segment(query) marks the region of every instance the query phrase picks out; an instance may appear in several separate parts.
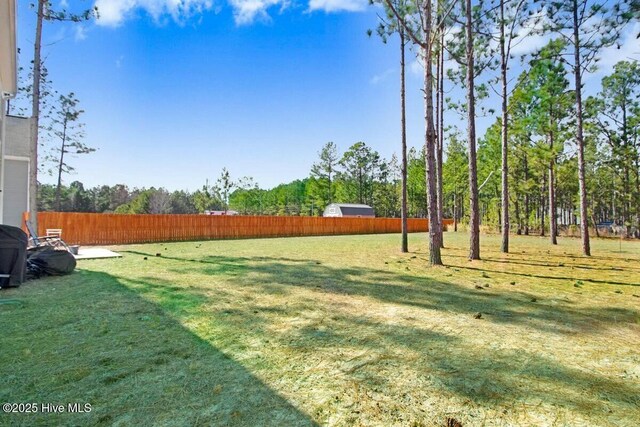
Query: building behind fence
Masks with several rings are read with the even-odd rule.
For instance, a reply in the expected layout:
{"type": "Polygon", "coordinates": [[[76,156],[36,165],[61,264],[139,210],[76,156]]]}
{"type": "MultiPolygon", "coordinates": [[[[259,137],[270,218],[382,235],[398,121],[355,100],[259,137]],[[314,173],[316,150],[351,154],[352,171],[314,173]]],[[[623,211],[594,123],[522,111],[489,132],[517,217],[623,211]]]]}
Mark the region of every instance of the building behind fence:
{"type": "MultiPolygon", "coordinates": [[[[47,229],[62,229],[62,237],[68,244],[87,245],[106,245],[197,240],[249,238],[336,235],[396,233],[401,232],[401,223],[399,218],[335,218],[288,216],[222,216],[200,215],[135,215],[88,213],[50,212],[39,212],[38,217],[39,235],[44,235],[47,229]]],[[[424,232],[428,230],[428,219],[408,219],[408,232],[424,232]]],[[[452,220],[444,219],[444,225],[452,225],[452,220]]]]}

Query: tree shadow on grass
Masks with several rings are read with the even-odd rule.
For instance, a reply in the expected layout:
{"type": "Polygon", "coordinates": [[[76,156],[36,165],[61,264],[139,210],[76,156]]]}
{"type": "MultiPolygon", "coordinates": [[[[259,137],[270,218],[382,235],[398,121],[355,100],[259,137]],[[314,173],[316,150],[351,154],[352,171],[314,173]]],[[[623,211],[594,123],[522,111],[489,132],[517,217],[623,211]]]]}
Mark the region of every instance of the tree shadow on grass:
{"type": "MultiPolygon", "coordinates": [[[[575,264],[553,263],[535,260],[535,261],[526,260],[517,259],[501,258],[483,257],[481,261],[502,264],[510,264],[531,266],[535,267],[560,268],[570,268],[603,271],[640,271],[640,269],[625,266],[625,267],[616,266],[614,267],[598,267],[579,264],[575,264]]],[[[468,256],[448,254],[445,257],[463,258],[468,261],[468,256]]]]}
{"type": "MultiPolygon", "coordinates": [[[[532,301],[533,295],[518,291],[508,292],[489,289],[479,290],[423,277],[376,269],[327,266],[313,260],[288,260],[284,258],[208,256],[200,260],[164,257],[171,272],[201,276],[203,282],[197,287],[181,287],[149,277],[129,281],[133,287],[140,286],[141,293],[167,307],[172,307],[170,300],[174,294],[192,294],[176,297],[184,307],[171,308],[181,317],[197,316],[206,300],[214,301],[203,316],[223,330],[237,334],[239,340],[271,340],[292,351],[292,356],[307,360],[318,359],[318,354],[337,355],[344,351],[355,356],[341,360],[340,369],[342,373],[384,393],[400,388],[394,367],[400,365],[408,376],[431,379],[440,389],[479,405],[542,404],[565,407],[583,413],[608,414],[612,407],[628,415],[639,405],[640,387],[635,383],[572,367],[537,352],[536,348],[493,347],[489,336],[485,345],[478,347],[458,337],[455,332],[427,322],[412,326],[388,323],[370,316],[349,315],[343,310],[318,309],[318,295],[367,297],[382,303],[418,308],[448,315],[464,315],[469,321],[468,328],[474,328],[473,314],[483,312],[482,322],[522,326],[524,331],[541,332],[553,337],[578,334],[586,336],[601,334],[613,325],[634,327],[639,315],[637,310],[614,307],[579,307],[567,301],[532,301]],[[226,292],[244,290],[246,295],[278,294],[283,296],[268,304],[258,299],[233,300],[226,292]],[[273,330],[274,323],[286,323],[303,318],[299,326],[273,330]],[[413,353],[416,360],[408,366],[399,353],[413,353]],[[300,300],[296,289],[305,290],[306,299],[300,300]],[[287,296],[296,294],[294,303],[287,296]],[[214,276],[217,282],[207,282],[214,276]]],[[[289,381],[295,381],[296,372],[288,372],[289,381]]],[[[332,381],[330,372],[325,372],[327,382],[332,381]]],[[[457,323],[456,328],[465,328],[464,323],[457,323]]],[[[514,342],[525,343],[525,336],[514,342]]],[[[268,352],[268,345],[264,344],[263,352],[268,352]]]]}
{"type": "MultiPolygon", "coordinates": [[[[590,262],[607,261],[612,261],[625,263],[638,261],[637,257],[638,251],[631,251],[625,250],[621,252],[617,250],[610,249],[605,252],[612,253],[617,253],[621,255],[617,257],[613,256],[600,255],[598,251],[590,256],[586,256],[577,252],[572,254],[567,252],[559,253],[557,251],[545,250],[544,254],[550,257],[557,258],[567,258],[574,261],[586,261],[590,262]]],[[[525,250],[518,248],[507,253],[511,256],[513,255],[530,257],[531,253],[525,250]]],[[[446,252],[457,252],[468,253],[468,249],[459,247],[447,247],[446,252]]],[[[640,251],[640,242],[635,241],[630,243],[637,245],[640,251]]],[[[498,253],[497,245],[494,249],[487,252],[498,253]]],[[[531,238],[537,238],[540,236],[527,236],[531,238]]],[[[563,246],[556,246],[555,249],[559,249],[563,246]]],[[[541,249],[538,253],[543,254],[543,249],[541,249]]],[[[565,249],[572,250],[568,247],[565,247],[565,249]]]]}
{"type": "Polygon", "coordinates": [[[317,425],[314,421],[241,365],[189,330],[176,320],[196,310],[205,300],[206,296],[174,287],[169,282],[136,280],[126,286],[110,274],[83,270],[66,277],[41,279],[8,291],[25,302],[19,306],[2,308],[0,321],[3,325],[2,350],[0,354],[0,401],[9,402],[92,403],[92,412],[83,414],[3,414],[0,423],[8,422],[13,425],[168,425],[317,425]]]}
{"type": "MultiPolygon", "coordinates": [[[[312,261],[283,257],[276,257],[260,256],[258,257],[234,257],[235,260],[240,261],[249,261],[253,262],[266,261],[274,261],[296,263],[301,263],[305,264],[312,261]]],[[[217,264],[218,256],[205,255],[200,258],[186,258],[173,256],[160,253],[156,257],[160,258],[199,263],[210,263],[217,264]]],[[[121,250],[118,252],[149,257],[153,257],[154,254],[139,251],[129,250],[121,250]]]]}
{"type": "MultiPolygon", "coordinates": [[[[555,300],[551,305],[542,300],[531,301],[535,296],[521,291],[499,292],[485,288],[478,290],[453,283],[433,280],[429,278],[376,269],[348,267],[334,268],[313,260],[294,260],[290,263],[288,258],[207,256],[200,260],[175,257],[162,257],[162,259],[200,264],[201,268],[187,267],[173,267],[169,271],[181,274],[197,272],[205,276],[222,277],[239,286],[259,286],[265,292],[284,294],[289,286],[309,288],[319,292],[365,296],[381,301],[419,307],[425,309],[467,314],[486,313],[493,322],[522,324],[551,333],[589,333],[596,334],[609,323],[618,324],[626,322],[634,325],[640,313],[636,310],[603,307],[589,308],[575,308],[570,301],[555,300]],[[251,280],[243,280],[250,271],[251,280]]],[[[572,281],[577,279],[495,271],[499,273],[572,281]]],[[[455,266],[459,268],[481,271],[494,271],[480,268],[455,266]]],[[[150,255],[138,251],[136,255],[150,255]]]]}
{"type": "MultiPolygon", "coordinates": [[[[425,369],[417,374],[435,374],[443,388],[481,405],[517,401],[535,401],[571,408],[578,411],[608,413],[611,404],[631,411],[640,404],[640,386],[623,380],[614,379],[568,366],[532,351],[508,349],[496,349],[488,353],[461,341],[454,333],[434,330],[435,325],[424,324],[421,328],[389,324],[367,317],[333,314],[330,319],[316,322],[275,337],[283,343],[311,353],[319,349],[338,351],[347,347],[364,352],[367,356],[345,363],[344,372],[366,376],[373,386],[394,381],[395,377],[379,373],[380,362],[399,349],[421,353],[425,369]]],[[[579,308],[568,302],[531,302],[532,295],[521,292],[505,292],[471,289],[454,284],[380,270],[357,268],[334,268],[311,261],[290,263],[262,259],[256,262],[230,257],[209,257],[208,261],[223,265],[242,265],[253,273],[249,282],[230,279],[229,285],[255,287],[255,293],[270,288],[305,288],[316,292],[369,297],[381,302],[417,307],[427,310],[467,315],[471,323],[475,312],[484,312],[486,321],[504,324],[514,324],[553,335],[598,334],[611,325],[635,324],[640,315],[639,311],[615,307],[579,308]]],[[[204,275],[215,275],[218,269],[206,266],[200,271],[204,275]]],[[[309,309],[308,305],[288,308],[299,313],[309,309]]],[[[268,324],[270,318],[254,312],[261,320],[257,323],[268,324]]],[[[252,313],[238,313],[242,318],[252,313]]]]}
{"type": "Polygon", "coordinates": [[[581,414],[611,414],[612,418],[617,417],[617,422],[629,422],[628,414],[636,413],[640,405],[640,386],[628,379],[606,377],[594,372],[563,365],[556,360],[531,351],[499,350],[490,353],[472,349],[462,352],[454,348],[447,359],[441,358],[434,364],[434,368],[441,373],[440,377],[445,388],[478,404],[497,404],[504,401],[534,405],[542,403],[556,407],[570,408],[581,414]]]}
{"type": "MultiPolygon", "coordinates": [[[[564,365],[555,360],[532,351],[509,349],[490,350],[466,343],[457,336],[440,333],[421,328],[385,324],[367,319],[338,316],[330,329],[319,329],[319,325],[305,327],[279,338],[289,342],[293,337],[298,349],[305,349],[309,353],[321,348],[334,350],[340,345],[364,351],[358,357],[344,362],[342,371],[367,383],[373,388],[381,386],[392,387],[401,380],[399,375],[393,375],[394,368],[389,369],[384,366],[393,363],[398,351],[409,351],[417,354],[416,368],[411,376],[421,378],[433,378],[441,389],[470,400],[475,404],[492,407],[507,402],[537,405],[541,403],[568,408],[584,413],[594,412],[601,414],[612,413],[615,408],[623,408],[626,414],[635,412],[640,404],[640,385],[624,379],[610,378],[591,372],[564,365]],[[352,336],[354,330],[359,331],[359,336],[352,336]]],[[[491,348],[492,339],[488,337],[487,347],[491,348]]],[[[621,414],[618,421],[626,419],[621,414]]]]}
{"type": "Polygon", "coordinates": [[[622,282],[614,280],[603,280],[591,278],[583,278],[559,276],[537,274],[512,271],[503,271],[486,268],[456,265],[455,268],[484,272],[513,275],[524,277],[529,277],[543,279],[561,280],[570,281],[580,280],[584,282],[588,282],[602,284],[606,284],[626,286],[640,286],[640,283],[636,283],[622,282]]]}

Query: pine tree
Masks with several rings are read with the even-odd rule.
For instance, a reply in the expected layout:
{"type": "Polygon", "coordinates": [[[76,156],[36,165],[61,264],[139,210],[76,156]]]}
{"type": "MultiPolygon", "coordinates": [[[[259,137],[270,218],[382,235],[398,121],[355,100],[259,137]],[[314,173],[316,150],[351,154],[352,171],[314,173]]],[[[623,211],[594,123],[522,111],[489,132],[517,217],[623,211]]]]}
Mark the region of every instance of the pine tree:
{"type": "Polygon", "coordinates": [[[578,150],[578,178],[580,191],[580,218],[583,252],[584,256],[590,256],[591,252],[588,227],[588,207],[585,158],[584,124],[583,87],[583,73],[591,68],[596,64],[600,50],[604,47],[612,45],[618,40],[621,28],[633,17],[633,9],[622,9],[628,4],[624,2],[614,3],[611,9],[607,9],[607,2],[586,0],[570,0],[566,2],[553,2],[547,5],[547,10],[550,23],[545,29],[553,32],[564,39],[567,45],[568,51],[573,57],[573,62],[570,64],[573,72],[576,116],[576,143],[578,150]]]}
{"type": "MultiPolygon", "coordinates": [[[[425,155],[429,228],[429,265],[442,265],[441,250],[441,224],[438,217],[437,200],[437,178],[436,149],[437,141],[434,124],[433,90],[434,86],[433,77],[433,64],[434,42],[440,22],[433,23],[433,8],[431,0],[422,0],[416,7],[416,13],[408,15],[403,11],[399,11],[394,3],[390,0],[384,0],[387,6],[404,30],[407,36],[420,50],[424,66],[424,83],[423,87],[424,101],[425,133],[425,155]],[[419,28],[420,32],[413,29],[419,28]]],[[[440,20],[446,18],[442,16],[440,20]]]]}
{"type": "Polygon", "coordinates": [[[97,150],[90,147],[84,143],[85,134],[84,131],[84,124],[80,121],[80,117],[85,111],[78,108],[79,101],[73,92],[66,95],[59,95],[58,104],[54,106],[52,119],[47,129],[48,135],[58,142],[59,146],[45,156],[45,160],[53,162],[55,172],[57,176],[57,182],[55,202],[56,210],[61,211],[61,201],[62,175],[73,172],[74,168],[68,163],[68,155],[73,155],[88,154],[97,150]]]}

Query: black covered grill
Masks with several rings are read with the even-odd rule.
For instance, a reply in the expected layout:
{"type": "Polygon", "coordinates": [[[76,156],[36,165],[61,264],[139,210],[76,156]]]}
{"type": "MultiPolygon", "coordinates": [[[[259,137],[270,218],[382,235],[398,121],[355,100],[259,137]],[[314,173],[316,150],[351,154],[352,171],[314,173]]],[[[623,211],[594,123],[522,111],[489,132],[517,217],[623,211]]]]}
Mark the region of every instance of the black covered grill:
{"type": "Polygon", "coordinates": [[[23,283],[25,278],[26,260],[26,256],[28,239],[26,233],[16,227],[5,225],[0,225],[0,288],[11,287],[16,287],[23,283]]]}

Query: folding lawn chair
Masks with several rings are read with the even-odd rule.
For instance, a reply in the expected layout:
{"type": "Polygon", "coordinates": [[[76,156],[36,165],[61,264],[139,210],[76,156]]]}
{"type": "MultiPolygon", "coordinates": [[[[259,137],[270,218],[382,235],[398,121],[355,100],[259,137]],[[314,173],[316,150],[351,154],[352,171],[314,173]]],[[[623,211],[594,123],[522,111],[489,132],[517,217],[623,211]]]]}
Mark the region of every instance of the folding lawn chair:
{"type": "Polygon", "coordinates": [[[61,237],[62,233],[62,229],[53,229],[47,230],[47,235],[43,236],[36,236],[38,235],[32,231],[31,225],[29,221],[25,221],[26,226],[29,233],[29,247],[41,247],[48,246],[52,247],[57,250],[65,250],[70,252],[68,245],[63,241],[61,237]]]}

